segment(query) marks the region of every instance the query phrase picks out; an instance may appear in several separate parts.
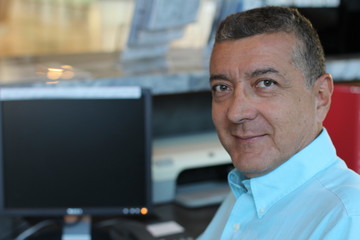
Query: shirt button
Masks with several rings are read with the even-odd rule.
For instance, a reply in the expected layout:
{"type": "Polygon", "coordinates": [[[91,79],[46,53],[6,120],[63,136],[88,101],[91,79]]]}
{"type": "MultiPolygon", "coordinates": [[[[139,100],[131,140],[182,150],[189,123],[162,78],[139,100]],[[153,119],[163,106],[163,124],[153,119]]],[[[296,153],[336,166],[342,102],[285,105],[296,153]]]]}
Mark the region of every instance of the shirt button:
{"type": "Polygon", "coordinates": [[[261,208],[259,211],[260,214],[264,214],[265,211],[264,208],[261,208]]]}
{"type": "Polygon", "coordinates": [[[234,232],[238,232],[236,231],[240,230],[240,224],[239,223],[235,223],[233,226],[233,227],[234,232]]]}

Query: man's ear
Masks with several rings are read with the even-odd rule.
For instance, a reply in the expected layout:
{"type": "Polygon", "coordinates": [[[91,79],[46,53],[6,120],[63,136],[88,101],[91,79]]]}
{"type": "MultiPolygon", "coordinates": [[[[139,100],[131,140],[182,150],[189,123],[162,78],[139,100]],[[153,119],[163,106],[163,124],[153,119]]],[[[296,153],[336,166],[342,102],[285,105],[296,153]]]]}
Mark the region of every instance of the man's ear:
{"type": "Polygon", "coordinates": [[[333,91],[334,86],[333,84],[333,80],[331,75],[327,73],[326,73],[322,75],[315,81],[314,86],[314,88],[313,88],[316,100],[316,106],[318,122],[321,123],[323,122],[329,110],[331,102],[331,98],[333,91]]]}

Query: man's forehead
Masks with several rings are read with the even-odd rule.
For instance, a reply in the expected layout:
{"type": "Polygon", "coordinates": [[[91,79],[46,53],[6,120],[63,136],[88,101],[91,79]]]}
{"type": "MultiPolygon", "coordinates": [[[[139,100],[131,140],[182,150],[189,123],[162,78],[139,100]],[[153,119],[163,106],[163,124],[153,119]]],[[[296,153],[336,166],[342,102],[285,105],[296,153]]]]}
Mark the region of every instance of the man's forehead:
{"type": "Polygon", "coordinates": [[[222,43],[215,43],[210,61],[210,74],[222,74],[229,73],[232,71],[238,71],[238,73],[245,74],[249,77],[254,76],[268,74],[280,74],[282,73],[281,69],[287,65],[292,65],[294,68],[294,61],[293,50],[295,45],[293,39],[295,38],[284,39],[282,34],[274,35],[266,34],[253,39],[250,37],[239,40],[220,42],[222,43]],[[273,38],[268,42],[268,38],[273,38]],[[275,42],[275,45],[270,44],[275,42]]]}
{"type": "Polygon", "coordinates": [[[295,49],[299,47],[299,41],[293,33],[278,32],[274,33],[269,33],[259,34],[239,39],[229,40],[223,40],[225,41],[215,43],[212,50],[212,55],[222,55],[224,56],[233,54],[242,55],[246,56],[246,54],[256,52],[258,49],[259,54],[265,51],[273,51],[273,53],[280,52],[288,51],[288,53],[292,53],[295,49]]]}

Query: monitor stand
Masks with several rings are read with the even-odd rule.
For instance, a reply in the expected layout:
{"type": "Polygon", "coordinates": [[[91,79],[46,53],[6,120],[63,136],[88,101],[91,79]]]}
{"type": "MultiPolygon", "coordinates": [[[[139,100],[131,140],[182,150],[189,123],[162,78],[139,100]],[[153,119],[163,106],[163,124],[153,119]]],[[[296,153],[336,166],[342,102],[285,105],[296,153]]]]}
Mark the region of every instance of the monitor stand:
{"type": "Polygon", "coordinates": [[[91,240],[91,217],[87,215],[81,216],[75,216],[67,215],[69,216],[64,216],[64,224],[63,229],[62,236],[61,240],[91,240]]]}

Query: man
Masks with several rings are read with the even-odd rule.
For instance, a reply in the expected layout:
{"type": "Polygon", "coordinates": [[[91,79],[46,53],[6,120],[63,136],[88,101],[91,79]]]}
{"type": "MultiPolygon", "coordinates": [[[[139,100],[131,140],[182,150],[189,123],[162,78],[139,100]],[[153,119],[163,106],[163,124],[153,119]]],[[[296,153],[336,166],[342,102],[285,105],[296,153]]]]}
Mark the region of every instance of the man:
{"type": "Polygon", "coordinates": [[[257,239],[276,240],[302,239],[306,240],[331,239],[360,239],[360,176],[348,169],[343,161],[336,156],[336,152],[327,132],[322,125],[330,106],[333,84],[331,75],[325,72],[324,53],[317,34],[309,22],[297,10],[283,7],[265,7],[231,15],[223,21],[218,30],[210,62],[210,81],[213,94],[212,117],[221,142],[230,155],[235,168],[228,176],[229,184],[232,191],[220,207],[213,220],[199,239],[203,240],[236,239],[252,240],[257,239]]]}

